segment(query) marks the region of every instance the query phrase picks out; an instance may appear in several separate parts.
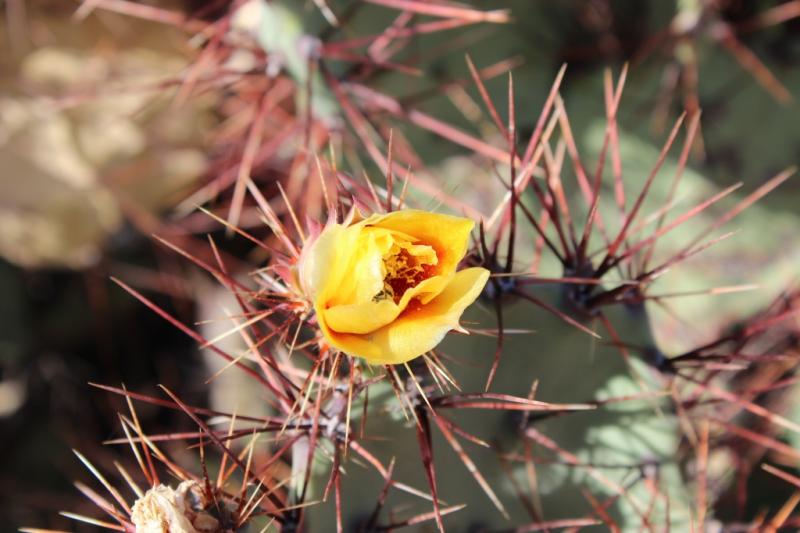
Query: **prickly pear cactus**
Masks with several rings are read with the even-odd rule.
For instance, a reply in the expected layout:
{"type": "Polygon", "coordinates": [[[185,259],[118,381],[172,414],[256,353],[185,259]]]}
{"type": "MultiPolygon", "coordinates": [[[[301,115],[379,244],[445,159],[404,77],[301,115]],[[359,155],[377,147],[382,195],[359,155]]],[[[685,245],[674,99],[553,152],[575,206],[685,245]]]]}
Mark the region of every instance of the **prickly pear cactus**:
{"type": "MultiPolygon", "coordinates": [[[[208,406],[193,405],[166,385],[156,393],[131,392],[124,386],[99,385],[126,400],[120,434],[109,443],[131,448],[139,473],[114,465],[136,496],[132,504],[83,455],[78,455],[115,501],[78,486],[114,523],[76,515],[78,520],[112,529],[182,533],[265,531],[540,531],[600,527],[615,531],[669,530],[776,529],[792,523],[795,495],[771,516],[743,506],[757,472],[800,486],[786,469],[800,459],[795,385],[800,299],[792,288],[800,253],[794,241],[798,218],[781,198],[762,208],[757,203],[793,175],[746,153],[749,175],[736,184],[725,174],[733,157],[725,132],[739,121],[759,122],[743,110],[701,122],[701,103],[721,88],[719,79],[698,83],[697,68],[723,51],[755,72],[752,89],[782,100],[786,89],[743,49],[724,3],[693,0],[633,8],[618,26],[605,23],[619,10],[609,1],[549,9],[554,20],[581,12],[573,33],[544,28],[550,41],[547,64],[595,52],[609,58],[626,50],[629,38],[644,57],[603,71],[554,69],[552,78],[506,61],[489,65],[489,46],[454,68],[445,32],[475,25],[510,23],[509,13],[446,2],[383,0],[351,3],[252,0],[234,3],[213,25],[203,20],[213,9],[178,18],[199,47],[197,64],[181,76],[180,101],[195,89],[224,86],[221,156],[210,157],[219,175],[193,195],[217,233],[196,240],[197,219],[158,240],[214,280],[193,281],[197,323],[191,325],[121,278],[114,283],[198,343],[206,364],[208,406]],[[141,403],[184,413],[193,431],[147,433],[137,412],[141,403]],[[658,41],[648,38],[640,26],[663,25],[658,41]],[[577,50],[570,45],[594,37],[599,42],[577,50]],[[671,117],[677,99],[687,111],[671,117]],[[164,484],[163,471],[179,482],[164,484]]],[[[517,34],[498,45],[514,52],[534,46],[526,28],[536,18],[516,22],[517,34]]],[[[150,8],[140,12],[159,20],[176,20],[173,12],[150,8]]],[[[763,141],[747,147],[754,151],[787,150],[763,141]]],[[[770,117],[788,131],[790,114],[770,117]]],[[[769,16],[795,18],[780,8],[769,16]]]]}

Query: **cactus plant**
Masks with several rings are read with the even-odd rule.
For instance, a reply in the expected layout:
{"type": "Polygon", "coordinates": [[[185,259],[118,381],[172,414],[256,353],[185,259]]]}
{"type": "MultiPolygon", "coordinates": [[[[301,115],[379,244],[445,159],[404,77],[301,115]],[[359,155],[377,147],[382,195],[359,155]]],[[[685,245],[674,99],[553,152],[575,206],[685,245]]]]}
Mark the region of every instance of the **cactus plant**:
{"type": "MultiPolygon", "coordinates": [[[[310,14],[278,2],[239,2],[213,24],[192,16],[179,21],[203,38],[196,65],[184,72],[176,98],[187,99],[222,71],[233,71],[236,89],[220,99],[228,121],[219,127],[220,151],[210,167],[218,172],[177,208],[214,229],[206,245],[191,232],[156,235],[157,241],[203,275],[203,322],[197,328],[123,277],[113,278],[118,286],[219,360],[207,370],[213,406],[193,405],[168,386],[152,393],[104,383],[99,388],[126,401],[127,412],[119,415],[121,434],[108,443],[129,449],[139,474],[118,463],[119,476],[136,496],[132,501],[89,460],[78,455],[109,495],[77,485],[105,518],[69,512],[69,518],[113,530],[158,532],[299,531],[537,531],[601,527],[616,531],[795,527],[796,491],[767,515],[743,506],[759,478],[800,488],[800,480],[788,468],[797,462],[797,410],[793,408],[797,346],[797,292],[790,287],[798,250],[775,241],[792,239],[793,214],[772,214],[754,205],[793,175],[790,167],[757,184],[719,185],[692,167],[700,132],[701,114],[690,105],[655,146],[621,125],[630,67],[607,69],[587,93],[601,106],[602,121],[574,119],[583,104],[569,97],[569,66],[561,68],[534,108],[519,103],[520,83],[506,61],[486,67],[468,57],[461,78],[444,87],[466,117],[480,126],[480,135],[449,123],[379,80],[382,75],[411,76],[417,67],[393,60],[409,37],[482,23],[507,22],[507,12],[412,0],[371,0],[363,2],[397,10],[395,20],[376,36],[311,39],[312,19],[326,18],[334,34],[347,26],[339,17],[358,16],[321,0],[310,14]],[[761,291],[777,298],[740,296],[757,289],[734,265],[749,254],[775,254],[759,264],[776,281],[761,291]],[[149,432],[137,411],[155,407],[184,413],[192,430],[149,432]],[[427,167],[414,141],[434,138],[468,151],[458,160],[427,167]],[[756,235],[734,236],[733,223],[756,235]],[[502,90],[488,83],[503,73],[502,90]],[[697,295],[709,303],[683,303],[697,295]]],[[[170,22],[176,13],[121,0],[95,5],[170,22]]],[[[680,20],[698,4],[681,3],[680,20]]]]}

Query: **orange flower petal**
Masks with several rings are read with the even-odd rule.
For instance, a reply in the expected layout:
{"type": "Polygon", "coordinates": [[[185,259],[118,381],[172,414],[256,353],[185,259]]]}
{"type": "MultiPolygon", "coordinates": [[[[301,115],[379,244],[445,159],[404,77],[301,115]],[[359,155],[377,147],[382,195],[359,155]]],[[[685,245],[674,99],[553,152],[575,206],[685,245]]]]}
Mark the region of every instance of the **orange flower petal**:
{"type": "Polygon", "coordinates": [[[363,357],[371,364],[401,364],[421,355],[430,350],[440,343],[448,331],[457,327],[463,311],[479,296],[489,277],[489,270],[474,266],[456,273],[441,293],[427,304],[406,312],[400,317],[372,333],[362,335],[332,332],[327,326],[323,328],[332,344],[349,355],[363,357]]]}
{"type": "Polygon", "coordinates": [[[403,210],[384,215],[371,217],[365,220],[365,224],[400,232],[414,237],[416,242],[433,246],[436,251],[438,259],[437,271],[446,275],[454,272],[458,264],[467,252],[470,234],[474,226],[474,221],[465,218],[416,210],[403,210]]]}
{"type": "Polygon", "coordinates": [[[331,330],[341,333],[347,333],[366,334],[384,326],[395,320],[407,307],[413,298],[417,298],[423,305],[437,296],[448,284],[450,277],[436,276],[423,281],[416,286],[406,291],[400,301],[396,303],[390,299],[329,307],[321,311],[322,319],[331,330]]]}

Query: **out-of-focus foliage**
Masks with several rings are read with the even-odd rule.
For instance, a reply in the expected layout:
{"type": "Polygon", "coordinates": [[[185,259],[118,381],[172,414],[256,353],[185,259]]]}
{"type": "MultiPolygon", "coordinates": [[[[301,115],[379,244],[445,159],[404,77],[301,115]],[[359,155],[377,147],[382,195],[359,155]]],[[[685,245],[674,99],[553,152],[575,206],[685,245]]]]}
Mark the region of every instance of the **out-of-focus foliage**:
{"type": "MultiPolygon", "coordinates": [[[[40,31],[53,32],[48,43],[14,57],[2,82],[4,90],[0,102],[0,164],[4,170],[0,182],[0,252],[6,259],[24,266],[63,266],[77,268],[93,265],[99,259],[105,240],[120,229],[125,215],[141,225],[180,199],[205,170],[204,130],[211,122],[201,99],[173,107],[175,74],[188,65],[186,57],[164,45],[164,36],[152,32],[128,45],[113,39],[100,21],[79,25],[62,16],[42,16],[32,21],[40,31]],[[95,42],[85,38],[95,32],[95,42]]],[[[135,23],[114,16],[108,23],[125,24],[127,32],[136,33],[135,23]]]]}

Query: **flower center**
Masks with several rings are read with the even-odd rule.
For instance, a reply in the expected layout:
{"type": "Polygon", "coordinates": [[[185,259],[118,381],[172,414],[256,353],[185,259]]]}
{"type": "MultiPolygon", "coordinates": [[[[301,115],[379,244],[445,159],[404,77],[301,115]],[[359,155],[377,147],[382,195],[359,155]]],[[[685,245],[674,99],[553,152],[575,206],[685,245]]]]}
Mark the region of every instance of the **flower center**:
{"type": "Polygon", "coordinates": [[[393,250],[382,259],[386,272],[383,290],[372,299],[376,301],[391,297],[397,304],[408,289],[415,287],[424,280],[435,275],[435,257],[433,262],[427,257],[415,255],[405,248],[397,250],[393,250]]]}

